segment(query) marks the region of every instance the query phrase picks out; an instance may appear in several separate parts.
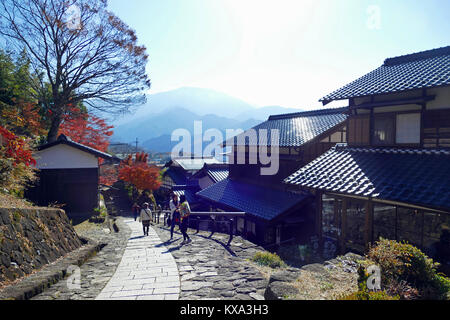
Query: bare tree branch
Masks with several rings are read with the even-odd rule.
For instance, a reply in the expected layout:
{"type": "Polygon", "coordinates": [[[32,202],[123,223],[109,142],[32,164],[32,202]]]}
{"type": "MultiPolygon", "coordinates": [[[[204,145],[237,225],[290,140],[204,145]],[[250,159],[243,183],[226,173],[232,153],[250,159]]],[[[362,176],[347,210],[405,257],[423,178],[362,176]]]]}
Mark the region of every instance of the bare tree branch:
{"type": "Polygon", "coordinates": [[[82,101],[95,110],[110,113],[124,113],[133,105],[145,102],[145,92],[150,86],[150,81],[146,72],[146,66],[148,58],[145,47],[138,45],[135,32],[115,15],[107,10],[106,0],[2,0],[0,7],[0,35],[7,39],[19,50],[26,49],[34,69],[39,76],[33,87],[39,98],[52,113],[52,124],[48,138],[50,142],[55,139],[63,115],[70,112],[71,106],[82,101]],[[79,29],[69,25],[68,8],[79,8],[79,29]]]}

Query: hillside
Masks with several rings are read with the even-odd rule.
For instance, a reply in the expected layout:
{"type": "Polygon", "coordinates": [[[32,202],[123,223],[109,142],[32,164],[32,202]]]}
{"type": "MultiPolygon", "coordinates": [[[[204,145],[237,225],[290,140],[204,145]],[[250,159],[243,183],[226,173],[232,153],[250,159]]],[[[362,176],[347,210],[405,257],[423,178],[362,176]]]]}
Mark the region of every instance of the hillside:
{"type": "Polygon", "coordinates": [[[164,152],[169,152],[176,143],[171,141],[170,137],[173,131],[180,128],[193,132],[194,121],[202,121],[203,131],[213,128],[222,131],[225,137],[225,129],[248,129],[266,120],[271,114],[289,113],[295,111],[295,109],[273,106],[258,108],[250,104],[220,92],[208,89],[185,87],[175,90],[149,95],[146,104],[138,108],[134,114],[127,115],[112,123],[115,126],[113,140],[118,142],[129,143],[138,138],[142,147],[149,151],[164,152]]]}
{"type": "Polygon", "coordinates": [[[204,116],[197,115],[190,111],[183,108],[174,108],[160,114],[150,115],[141,119],[115,127],[113,137],[115,141],[130,142],[137,138],[143,143],[142,146],[148,150],[162,152],[167,152],[171,150],[173,145],[170,140],[171,135],[174,130],[181,128],[193,132],[194,128],[194,121],[202,121],[203,132],[209,129],[214,128],[222,131],[225,138],[225,133],[226,129],[247,129],[259,123],[260,121],[252,119],[242,122],[232,119],[209,114],[204,116]]]}

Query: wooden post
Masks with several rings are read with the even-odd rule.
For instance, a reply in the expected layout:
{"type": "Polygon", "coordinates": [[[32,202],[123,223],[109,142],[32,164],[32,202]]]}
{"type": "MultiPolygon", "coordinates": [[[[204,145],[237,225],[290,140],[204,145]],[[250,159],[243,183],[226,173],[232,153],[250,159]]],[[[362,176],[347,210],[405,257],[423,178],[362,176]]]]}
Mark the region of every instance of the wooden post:
{"type": "Polygon", "coordinates": [[[368,200],[365,205],[365,245],[366,249],[368,249],[373,240],[373,205],[371,200],[368,200]]]}
{"type": "Polygon", "coordinates": [[[345,254],[346,252],[346,240],[347,220],[347,200],[343,199],[342,203],[341,214],[341,227],[340,244],[340,248],[341,254],[345,254]]]}
{"type": "Polygon", "coordinates": [[[322,225],[323,221],[322,202],[322,198],[323,192],[319,191],[317,191],[316,196],[316,233],[319,239],[319,246],[321,250],[323,247],[323,227],[322,225]]]}

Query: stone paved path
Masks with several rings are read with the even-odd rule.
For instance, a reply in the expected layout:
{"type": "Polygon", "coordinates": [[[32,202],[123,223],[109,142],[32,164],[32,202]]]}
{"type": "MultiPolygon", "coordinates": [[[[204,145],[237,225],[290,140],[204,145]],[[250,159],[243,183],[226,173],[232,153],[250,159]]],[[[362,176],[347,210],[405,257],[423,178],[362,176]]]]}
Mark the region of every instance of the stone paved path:
{"type": "Polygon", "coordinates": [[[264,300],[264,292],[269,282],[250,261],[256,252],[264,250],[256,245],[240,237],[235,237],[229,247],[224,246],[228,241],[228,235],[218,233],[209,238],[210,232],[202,232],[195,234],[191,228],[188,232],[193,241],[189,244],[182,245],[182,236],[178,231],[174,236],[174,240],[170,241],[170,233],[168,228],[160,226],[153,227],[176,260],[180,274],[181,285],[180,300],[264,300]]]}
{"type": "Polygon", "coordinates": [[[117,224],[120,230],[118,233],[113,232],[109,232],[109,229],[100,229],[89,230],[80,234],[80,236],[86,237],[100,243],[107,244],[103,249],[83,264],[80,269],[81,285],[80,289],[72,288],[68,288],[67,281],[63,279],[40,294],[33,297],[31,300],[92,300],[96,298],[114,274],[117,267],[125,250],[131,231],[127,224],[120,216],[117,220],[117,224]]]}
{"type": "Polygon", "coordinates": [[[113,276],[105,287],[97,297],[96,300],[178,300],[180,292],[180,280],[177,265],[172,255],[162,243],[161,245],[161,240],[152,227],[150,227],[149,236],[143,236],[142,225],[138,222],[131,219],[125,221],[131,229],[131,235],[121,261],[113,276]]]}

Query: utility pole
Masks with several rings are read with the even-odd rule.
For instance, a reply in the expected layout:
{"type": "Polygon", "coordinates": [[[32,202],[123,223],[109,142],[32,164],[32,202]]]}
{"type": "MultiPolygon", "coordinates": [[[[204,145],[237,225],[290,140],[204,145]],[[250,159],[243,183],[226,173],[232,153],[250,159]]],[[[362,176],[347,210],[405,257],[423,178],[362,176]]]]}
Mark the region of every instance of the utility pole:
{"type": "Polygon", "coordinates": [[[136,138],[136,143],[135,141],[136,147],[136,153],[138,153],[138,138],[136,138]]]}

